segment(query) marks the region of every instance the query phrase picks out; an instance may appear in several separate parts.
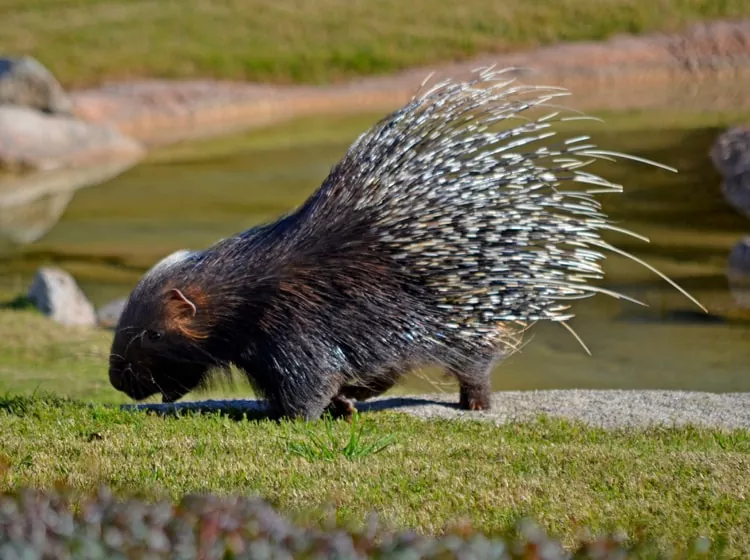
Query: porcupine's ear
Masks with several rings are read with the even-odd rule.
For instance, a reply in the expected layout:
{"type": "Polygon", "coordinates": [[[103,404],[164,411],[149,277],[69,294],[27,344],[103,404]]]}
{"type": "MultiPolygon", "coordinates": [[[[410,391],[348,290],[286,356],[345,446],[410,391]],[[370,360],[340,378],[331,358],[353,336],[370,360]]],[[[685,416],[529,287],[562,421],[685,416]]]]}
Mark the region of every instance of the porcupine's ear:
{"type": "Polygon", "coordinates": [[[197,307],[181,290],[174,288],[169,291],[168,296],[168,305],[172,311],[171,315],[176,318],[189,318],[194,317],[197,313],[197,307]]]}
{"type": "Polygon", "coordinates": [[[195,302],[195,298],[188,297],[183,290],[172,288],[166,293],[165,314],[165,322],[168,330],[176,331],[192,339],[203,338],[202,329],[197,328],[195,318],[198,312],[198,307],[195,302]]]}

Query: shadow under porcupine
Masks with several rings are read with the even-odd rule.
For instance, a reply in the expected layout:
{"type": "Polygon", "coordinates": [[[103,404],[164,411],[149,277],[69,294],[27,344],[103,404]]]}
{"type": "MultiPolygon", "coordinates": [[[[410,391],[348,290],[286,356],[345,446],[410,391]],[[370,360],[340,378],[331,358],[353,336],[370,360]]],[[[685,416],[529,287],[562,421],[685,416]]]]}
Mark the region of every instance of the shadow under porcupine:
{"type": "Polygon", "coordinates": [[[641,237],[610,223],[595,195],[620,192],[622,188],[583,170],[590,160],[624,158],[652,162],[599,149],[582,136],[551,143],[553,122],[567,120],[550,102],[567,91],[557,88],[518,85],[503,72],[488,69],[467,82],[443,82],[421,94],[362,134],[333,168],[319,189],[299,208],[272,223],[261,225],[223,240],[203,251],[181,253],[160,263],[138,282],[122,314],[112,344],[109,374],[112,385],[137,401],[159,393],[168,404],[207,382],[209,371],[240,368],[278,416],[316,418],[326,410],[342,416],[353,412],[351,399],[364,400],[388,391],[406,371],[437,364],[459,380],[461,409],[480,410],[490,407],[490,373],[494,364],[517,348],[524,328],[540,319],[564,323],[572,317],[570,302],[600,293],[630,299],[589,282],[603,278],[600,262],[610,250],[655,269],[605,242],[599,234],[606,229],[641,237]],[[544,109],[552,111],[528,118],[522,113],[544,109]],[[573,183],[585,184],[585,189],[573,190],[573,183]]]}

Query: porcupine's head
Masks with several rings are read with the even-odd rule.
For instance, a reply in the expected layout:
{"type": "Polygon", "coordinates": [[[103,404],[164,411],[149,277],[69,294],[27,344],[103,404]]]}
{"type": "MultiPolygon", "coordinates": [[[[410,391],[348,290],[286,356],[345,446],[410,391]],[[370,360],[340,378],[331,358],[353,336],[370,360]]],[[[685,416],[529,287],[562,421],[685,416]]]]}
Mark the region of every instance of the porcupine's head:
{"type": "Polygon", "coordinates": [[[109,378],[112,385],[136,401],[161,393],[163,403],[174,402],[202,383],[211,367],[218,365],[204,347],[210,335],[210,322],[206,316],[207,300],[204,292],[185,282],[185,271],[193,252],[179,251],[161,261],[144,275],[129,297],[116,328],[109,359],[109,378]]]}

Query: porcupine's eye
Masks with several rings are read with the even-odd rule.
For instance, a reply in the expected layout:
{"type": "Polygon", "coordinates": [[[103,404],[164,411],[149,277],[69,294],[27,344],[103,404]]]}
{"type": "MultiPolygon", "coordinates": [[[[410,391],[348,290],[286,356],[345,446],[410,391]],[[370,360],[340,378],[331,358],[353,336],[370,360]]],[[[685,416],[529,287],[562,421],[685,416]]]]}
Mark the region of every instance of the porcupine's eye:
{"type": "Polygon", "coordinates": [[[162,338],[163,334],[159,331],[149,330],[148,332],[147,330],[147,335],[148,339],[152,341],[156,341],[162,338]]]}

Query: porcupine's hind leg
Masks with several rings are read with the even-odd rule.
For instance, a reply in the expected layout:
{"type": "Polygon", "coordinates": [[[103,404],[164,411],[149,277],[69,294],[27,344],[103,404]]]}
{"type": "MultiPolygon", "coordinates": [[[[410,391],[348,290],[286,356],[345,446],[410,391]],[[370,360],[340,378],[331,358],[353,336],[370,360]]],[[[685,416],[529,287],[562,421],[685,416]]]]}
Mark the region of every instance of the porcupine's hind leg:
{"type": "Polygon", "coordinates": [[[494,365],[500,356],[483,356],[460,363],[448,368],[449,372],[456,377],[459,383],[459,405],[461,409],[477,411],[482,410],[489,410],[491,406],[491,390],[490,377],[494,365]]]}

